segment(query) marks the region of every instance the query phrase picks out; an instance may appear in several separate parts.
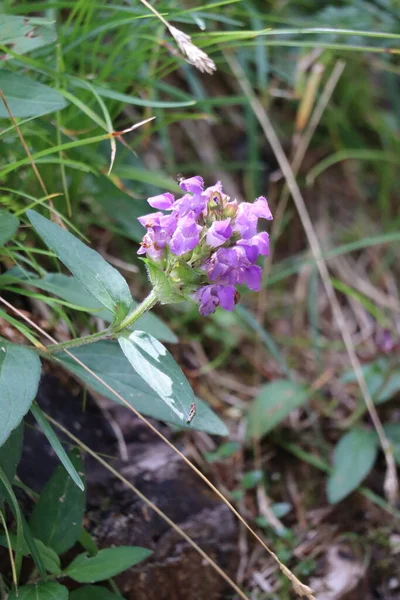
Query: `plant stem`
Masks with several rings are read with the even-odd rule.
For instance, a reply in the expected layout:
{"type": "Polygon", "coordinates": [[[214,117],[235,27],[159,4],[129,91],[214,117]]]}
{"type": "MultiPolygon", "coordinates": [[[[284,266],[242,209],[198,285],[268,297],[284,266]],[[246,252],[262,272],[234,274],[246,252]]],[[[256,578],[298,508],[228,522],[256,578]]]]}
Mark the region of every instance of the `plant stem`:
{"type": "Polygon", "coordinates": [[[113,328],[109,328],[96,333],[57,344],[51,344],[46,347],[46,351],[53,354],[64,349],[68,349],[78,347],[104,339],[112,339],[119,336],[117,335],[125,330],[135,322],[149,310],[158,302],[158,298],[153,290],[133,311],[124,318],[122,322],[113,328]]]}
{"type": "Polygon", "coordinates": [[[131,313],[126,316],[120,324],[113,328],[111,333],[114,335],[126,329],[135,322],[149,310],[157,304],[158,299],[154,290],[153,289],[150,293],[131,313]]]}
{"type": "Polygon", "coordinates": [[[71,340],[57,344],[53,344],[46,346],[46,350],[52,353],[66,349],[77,347],[95,342],[105,338],[110,339],[112,336],[111,330],[107,329],[96,333],[71,340]]]}

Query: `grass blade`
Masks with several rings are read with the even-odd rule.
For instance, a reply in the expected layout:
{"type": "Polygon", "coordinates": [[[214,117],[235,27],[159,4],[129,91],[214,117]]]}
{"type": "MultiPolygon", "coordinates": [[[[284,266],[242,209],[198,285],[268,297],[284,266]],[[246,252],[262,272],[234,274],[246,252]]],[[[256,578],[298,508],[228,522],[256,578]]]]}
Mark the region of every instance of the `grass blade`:
{"type": "Polygon", "coordinates": [[[36,402],[33,403],[30,409],[44,435],[45,435],[59,459],[68,473],[80,490],[84,491],[84,485],[80,477],[51,426],[44,416],[42,411],[36,402]]]}

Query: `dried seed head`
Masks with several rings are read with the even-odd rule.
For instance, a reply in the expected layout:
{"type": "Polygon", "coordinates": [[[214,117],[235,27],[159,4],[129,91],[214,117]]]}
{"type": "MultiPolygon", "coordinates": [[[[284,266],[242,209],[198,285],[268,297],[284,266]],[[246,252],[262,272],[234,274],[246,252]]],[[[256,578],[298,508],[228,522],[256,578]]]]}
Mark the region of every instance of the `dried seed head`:
{"type": "Polygon", "coordinates": [[[191,41],[191,37],[180,30],[172,26],[169,26],[169,31],[177,43],[181,51],[186,57],[189,62],[202,72],[205,72],[212,75],[216,70],[216,66],[214,62],[205,52],[200,49],[191,41]]]}

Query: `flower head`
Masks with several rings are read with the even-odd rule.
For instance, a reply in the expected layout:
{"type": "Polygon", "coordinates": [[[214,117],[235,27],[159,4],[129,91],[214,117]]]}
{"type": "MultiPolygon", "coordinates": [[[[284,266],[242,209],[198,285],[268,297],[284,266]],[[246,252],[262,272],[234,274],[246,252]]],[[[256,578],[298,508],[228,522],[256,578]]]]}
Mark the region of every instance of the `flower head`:
{"type": "Polygon", "coordinates": [[[184,194],[176,200],[169,192],[148,199],[149,204],[159,211],[140,217],[139,221],[147,230],[138,253],[145,254],[150,277],[161,302],[165,303],[191,297],[199,304],[199,310],[202,315],[212,314],[218,306],[231,311],[239,298],[235,285],[246,285],[250,290],[260,290],[262,270],[257,264],[259,256],[269,256],[269,237],[267,233],[257,231],[259,219],[271,220],[272,216],[267,200],[262,196],[252,203],[233,201],[224,193],[220,182],[204,190],[203,180],[199,175],[179,181],[184,194]]]}

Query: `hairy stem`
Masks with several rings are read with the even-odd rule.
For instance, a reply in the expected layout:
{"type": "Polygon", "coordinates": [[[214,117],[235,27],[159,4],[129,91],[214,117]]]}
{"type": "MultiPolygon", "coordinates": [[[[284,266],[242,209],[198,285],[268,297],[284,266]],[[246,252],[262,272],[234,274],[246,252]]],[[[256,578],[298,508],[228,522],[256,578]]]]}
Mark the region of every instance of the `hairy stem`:
{"type": "Polygon", "coordinates": [[[158,300],[154,291],[152,291],[131,313],[126,316],[120,324],[114,327],[111,327],[96,333],[60,343],[48,345],[45,350],[53,354],[59,351],[82,346],[104,339],[112,339],[118,337],[118,334],[124,331],[134,323],[157,303],[158,300]]]}
{"type": "Polygon", "coordinates": [[[116,334],[126,329],[134,323],[149,310],[157,304],[158,299],[153,289],[148,296],[129,314],[125,317],[121,323],[112,329],[112,334],[116,334]]]}
{"type": "Polygon", "coordinates": [[[46,350],[52,353],[55,353],[64,349],[77,347],[88,344],[98,341],[102,339],[109,339],[113,336],[108,328],[97,333],[66,341],[61,343],[53,344],[46,346],[46,350]]]}

